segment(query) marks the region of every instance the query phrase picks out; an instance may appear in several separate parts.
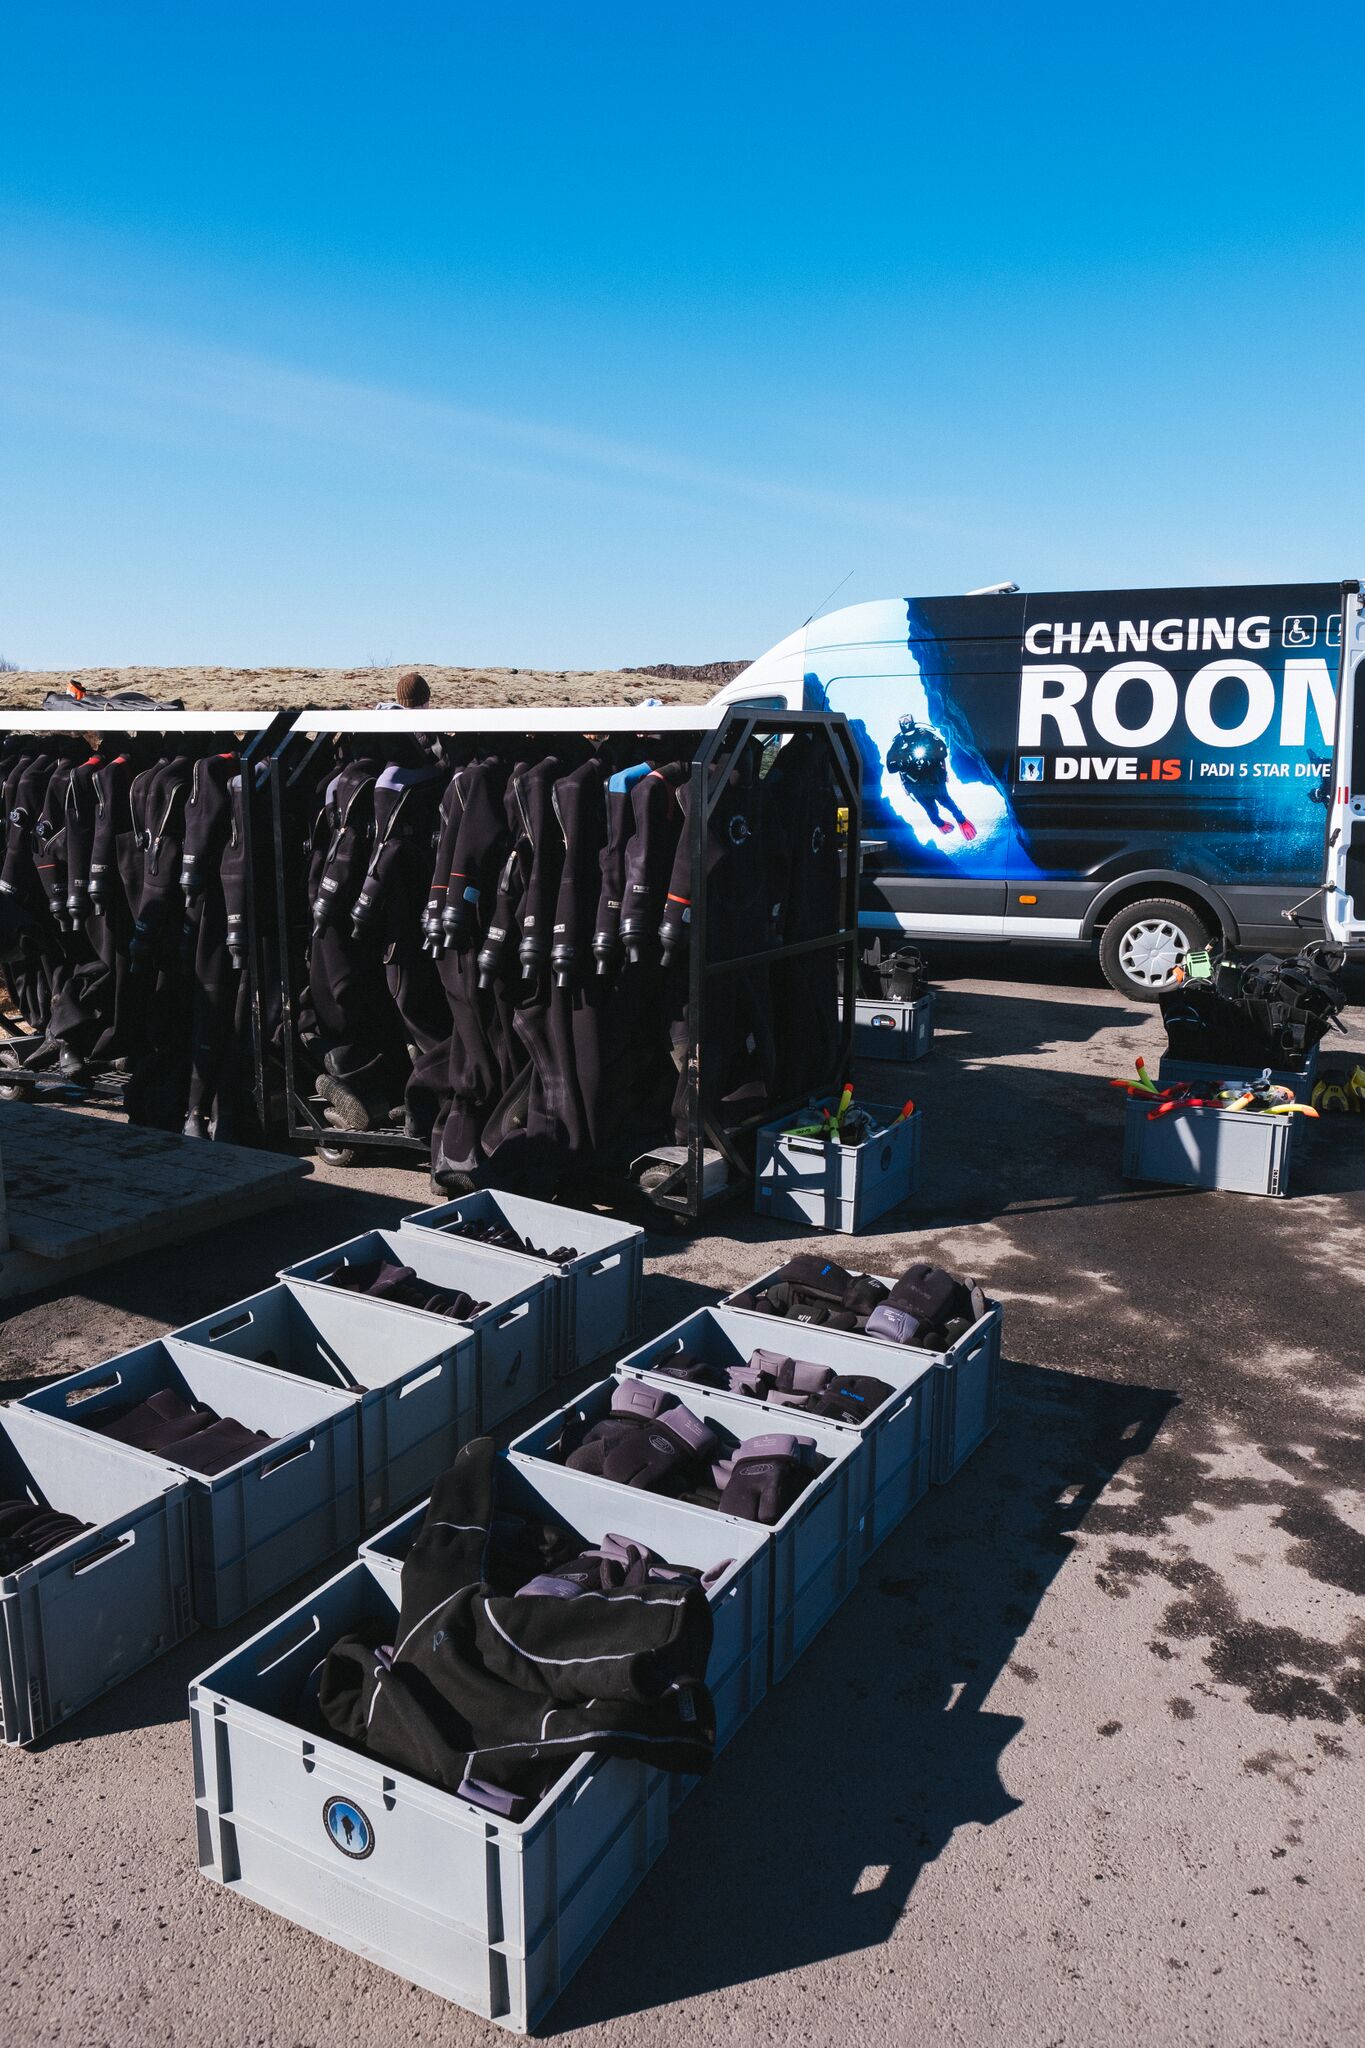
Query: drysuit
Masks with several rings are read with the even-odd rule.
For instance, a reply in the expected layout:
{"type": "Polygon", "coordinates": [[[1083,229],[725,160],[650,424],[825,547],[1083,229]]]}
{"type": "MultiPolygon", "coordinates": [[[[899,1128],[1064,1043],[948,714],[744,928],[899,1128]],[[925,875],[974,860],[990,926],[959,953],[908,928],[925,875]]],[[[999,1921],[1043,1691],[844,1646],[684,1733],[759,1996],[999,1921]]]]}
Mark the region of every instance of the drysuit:
{"type": "Polygon", "coordinates": [[[511,856],[512,837],[507,764],[491,754],[456,770],[443,800],[440,848],[428,910],[428,925],[451,1018],[445,1097],[432,1134],[432,1173],[438,1183],[449,1186],[467,1185],[482,1167],[481,1137],[489,1117],[526,1065],[526,1054],[513,1028],[513,1006],[519,975],[513,950],[500,942],[487,952],[502,875],[511,856]]]}
{"type": "Polygon", "coordinates": [[[351,921],[375,841],[376,762],[358,759],[343,766],[328,784],[313,836],[312,934],[308,964],[308,989],[323,1071],[318,1084],[339,1128],[368,1128],[387,1124],[390,1107],[401,1098],[409,1069],[397,1015],[390,1000],[377,941],[369,932],[357,938],[351,921]]]}
{"type": "MultiPolygon", "coordinates": [[[[375,780],[373,802],[373,841],[367,866],[351,909],[351,943],[379,953],[390,998],[411,1060],[418,1065],[449,1046],[450,1020],[439,979],[423,943],[422,912],[429,893],[444,768],[428,763],[418,766],[386,765],[375,780]]],[[[410,1076],[405,1087],[405,1126],[409,1135],[429,1137],[437,1112],[438,1096],[425,1080],[410,1076]]]]}
{"type": "Polygon", "coordinates": [[[194,975],[193,1020],[184,1110],[184,1135],[228,1138],[235,1129],[241,1043],[247,1029],[245,966],[247,925],[244,773],[249,774],[236,754],[219,753],[196,761],[185,812],[181,884],[186,904],[186,944],[192,951],[194,975]]]}
{"type": "Polygon", "coordinates": [[[480,1797],[480,1787],[533,1798],[583,1751],[626,1756],[681,1773],[706,1771],[714,1750],[714,1707],[704,1682],[712,1637],[711,1610],[698,1577],[688,1574],[604,1587],[599,1566],[546,1585],[583,1544],[502,1507],[498,1494],[507,1469],[486,1437],[469,1444],[435,1486],[421,1530],[403,1566],[401,1610],[389,1644],[374,1629],[342,1638],[327,1654],[318,1686],[318,1710],[325,1725],[379,1759],[451,1791],[480,1797]]]}
{"type": "MultiPolygon", "coordinates": [[[[775,1070],[770,971],[766,962],[750,960],[707,976],[703,1001],[703,1044],[698,1046],[689,988],[690,908],[695,887],[692,874],[694,791],[690,780],[679,792],[687,818],[678,840],[661,930],[668,980],[669,1031],[678,1081],[673,1103],[677,1142],[688,1142],[691,1092],[699,1088],[701,1115],[710,1126],[731,1127],[759,1113],[770,1097],[775,1070]]],[[[772,902],[769,801],[761,775],[761,750],[752,741],[721,771],[724,780],[707,794],[711,805],[702,837],[708,908],[708,961],[711,966],[760,952],[775,942],[779,907],[772,902]]]]}
{"type": "MultiPolygon", "coordinates": [[[[773,903],[778,907],[778,941],[785,945],[825,936],[838,928],[842,888],[836,792],[829,778],[826,749],[813,733],[795,734],[780,750],[765,779],[765,817],[771,846],[773,903]]],[[[831,947],[774,961],[770,967],[775,1071],[772,1091],[778,1101],[801,1098],[825,1083],[836,1067],[839,1049],[838,956],[831,947]]]]}

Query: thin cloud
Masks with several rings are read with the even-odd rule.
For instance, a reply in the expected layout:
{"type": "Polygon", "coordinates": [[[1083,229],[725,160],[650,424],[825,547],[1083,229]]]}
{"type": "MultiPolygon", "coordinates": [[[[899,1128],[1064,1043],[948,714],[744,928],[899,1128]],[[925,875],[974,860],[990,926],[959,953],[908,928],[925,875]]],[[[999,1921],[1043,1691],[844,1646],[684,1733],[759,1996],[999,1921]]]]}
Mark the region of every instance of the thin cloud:
{"type": "Polygon", "coordinates": [[[23,303],[9,305],[0,346],[0,405],[27,407],[46,402],[119,435],[177,442],[199,421],[218,420],[422,464],[469,464],[532,483],[541,477],[639,485],[847,523],[926,533],[948,533],[954,522],[899,502],[749,475],[654,446],[576,431],[545,421],[515,417],[352,379],[330,376],[104,320],[76,319],[23,303]],[[549,467],[527,470],[526,460],[549,467]]]}

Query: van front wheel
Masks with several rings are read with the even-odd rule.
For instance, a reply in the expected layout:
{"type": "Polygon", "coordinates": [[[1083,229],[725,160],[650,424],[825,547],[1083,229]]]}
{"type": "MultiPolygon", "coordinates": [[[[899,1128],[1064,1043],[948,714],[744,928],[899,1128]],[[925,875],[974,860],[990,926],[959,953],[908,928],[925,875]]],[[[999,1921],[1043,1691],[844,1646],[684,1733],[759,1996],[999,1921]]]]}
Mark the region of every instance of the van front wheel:
{"type": "Polygon", "coordinates": [[[1151,899],[1130,904],[1114,914],[1104,928],[1099,945],[1100,965],[1107,981],[1118,992],[1131,1000],[1153,1003],[1176,984],[1176,972],[1190,952],[1206,948],[1212,936],[1201,916],[1185,903],[1166,899],[1151,899]]]}

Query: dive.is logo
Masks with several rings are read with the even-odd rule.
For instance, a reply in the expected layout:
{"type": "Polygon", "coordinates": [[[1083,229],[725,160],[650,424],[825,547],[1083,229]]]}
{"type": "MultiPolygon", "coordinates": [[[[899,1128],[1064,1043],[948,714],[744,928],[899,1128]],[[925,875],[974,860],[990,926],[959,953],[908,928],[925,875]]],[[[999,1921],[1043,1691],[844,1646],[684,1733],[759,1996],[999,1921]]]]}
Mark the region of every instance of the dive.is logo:
{"type": "Polygon", "coordinates": [[[1044,780],[1044,757],[1040,755],[1019,755],[1018,768],[1018,780],[1023,783],[1036,783],[1044,780]]]}
{"type": "Polygon", "coordinates": [[[374,1847],[374,1833],[367,1816],[354,1802],[342,1797],[330,1797],[323,1806],[323,1823],[329,1838],[337,1849],[351,1860],[362,1860],[370,1855],[374,1847]]]}

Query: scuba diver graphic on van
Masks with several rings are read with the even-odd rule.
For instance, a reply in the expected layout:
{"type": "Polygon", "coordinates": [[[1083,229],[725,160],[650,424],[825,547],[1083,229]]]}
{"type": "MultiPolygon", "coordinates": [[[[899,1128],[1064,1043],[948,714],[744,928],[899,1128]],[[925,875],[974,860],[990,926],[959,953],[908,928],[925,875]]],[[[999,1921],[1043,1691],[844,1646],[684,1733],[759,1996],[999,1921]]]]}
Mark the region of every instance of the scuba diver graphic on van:
{"type": "Polygon", "coordinates": [[[933,726],[919,724],[912,713],[899,718],[899,729],[886,757],[886,770],[899,775],[903,788],[919,803],[931,822],[941,833],[950,833],[955,822],[968,842],[977,839],[977,828],[962,812],[948,791],[948,744],[933,726]]]}

